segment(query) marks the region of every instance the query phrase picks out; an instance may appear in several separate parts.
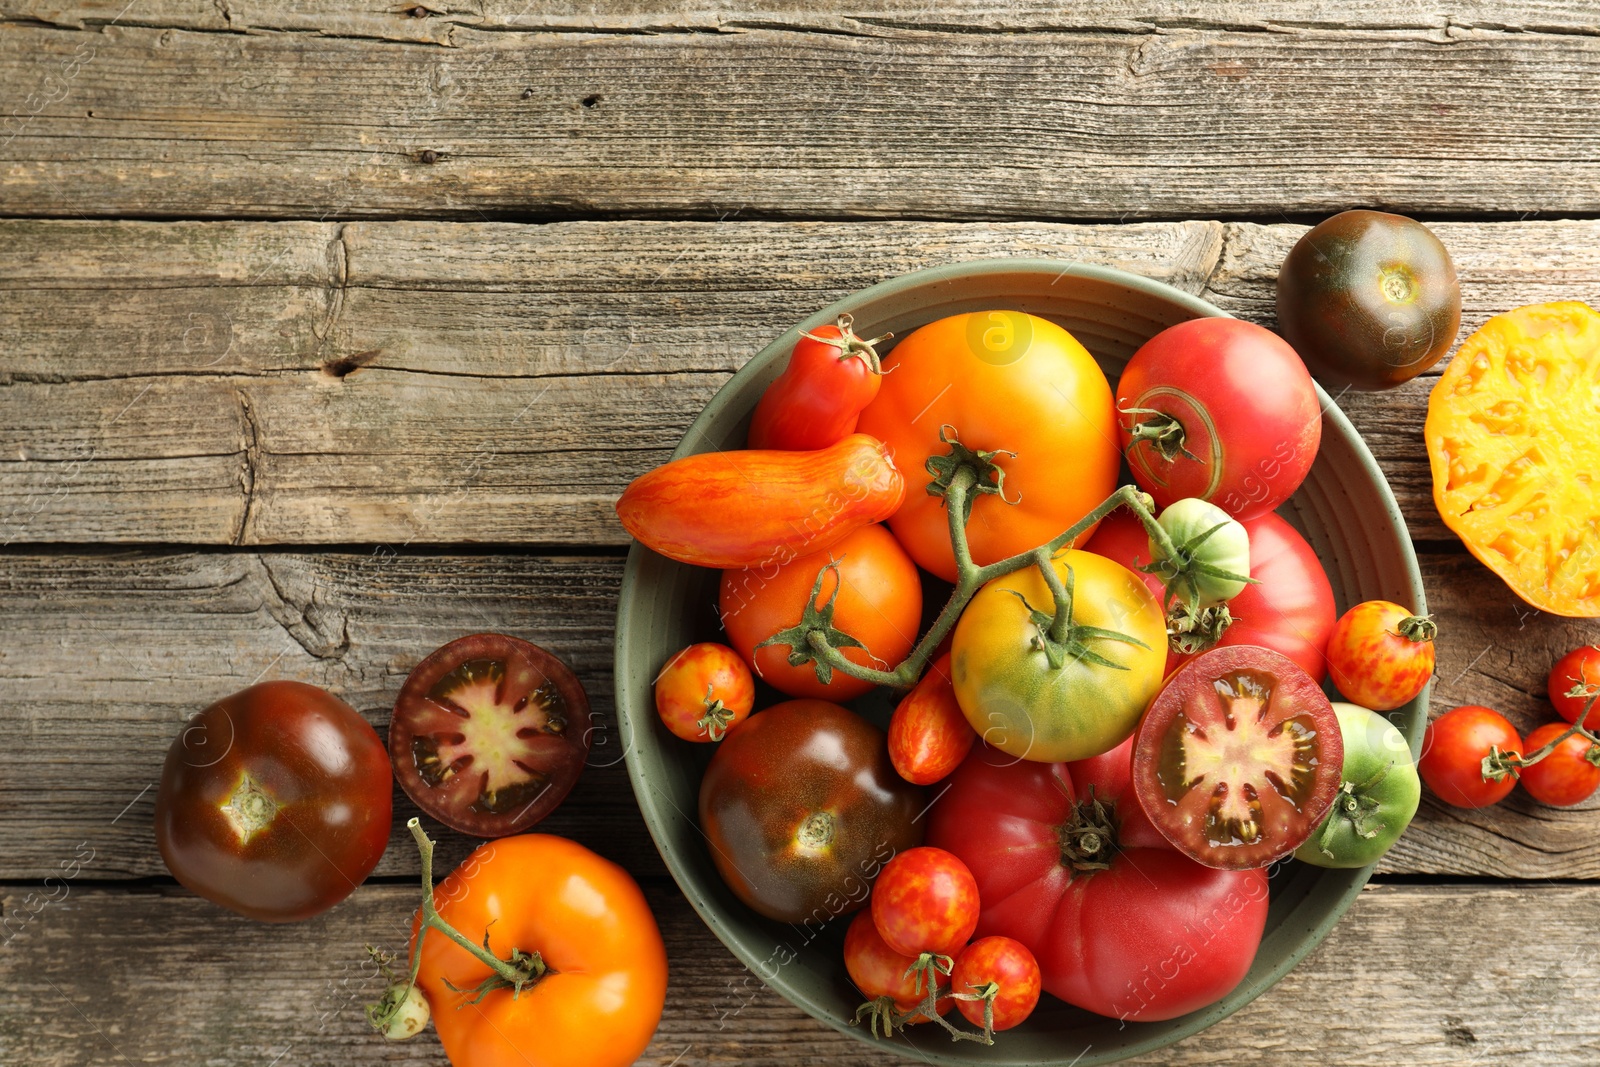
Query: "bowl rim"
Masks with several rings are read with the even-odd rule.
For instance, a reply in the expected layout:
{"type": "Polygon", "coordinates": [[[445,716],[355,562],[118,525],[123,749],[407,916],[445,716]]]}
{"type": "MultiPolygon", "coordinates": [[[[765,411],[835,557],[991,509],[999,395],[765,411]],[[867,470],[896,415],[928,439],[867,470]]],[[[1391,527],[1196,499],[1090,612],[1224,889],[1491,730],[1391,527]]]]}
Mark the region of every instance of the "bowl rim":
{"type": "MultiPolygon", "coordinates": [[[[1112,267],[1038,257],[990,257],[929,267],[898,275],[849,294],[799,321],[745,362],[711,398],[683,434],[671,457],[675,459],[704,450],[707,414],[768,362],[792,350],[802,331],[813,330],[865,303],[938,282],[1009,273],[1046,273],[1116,284],[1174,303],[1198,317],[1235,317],[1203,298],[1157,280],[1112,267]]],[[[743,948],[708,902],[687,890],[688,866],[664,847],[656,827],[666,819],[633,743],[635,730],[620,699],[634,644],[628,639],[634,612],[632,591],[650,551],[635,541],[630,545],[619,594],[613,662],[615,703],[630,782],[650,836],[681,893],[720,942],[751,973],[813,1019],[876,1048],[938,1064],[967,1065],[976,1062],[944,1048],[910,1047],[900,1042],[877,1039],[847,1021],[836,1020],[830,1007],[820,1004],[784,980],[780,969],[771,979],[760,972],[763,961],[743,948]]],[[[1346,884],[1325,914],[1279,962],[1260,975],[1250,975],[1219,1002],[1172,1020],[1156,1032],[1113,1049],[1111,1058],[1082,1055],[1071,1062],[1083,1067],[1126,1059],[1163,1049],[1212,1026],[1271,989],[1323,941],[1367,884],[1375,865],[1354,869],[1324,869],[1320,878],[1346,884]]],[[[1387,480],[1362,437],[1320,383],[1313,382],[1323,416],[1355,443],[1356,457],[1377,488],[1385,513],[1404,534],[1400,557],[1417,614],[1427,614],[1424,589],[1410,533],[1387,480]]],[[[1417,713],[1401,729],[1416,757],[1427,718],[1427,691],[1423,691],[1417,713]]]]}

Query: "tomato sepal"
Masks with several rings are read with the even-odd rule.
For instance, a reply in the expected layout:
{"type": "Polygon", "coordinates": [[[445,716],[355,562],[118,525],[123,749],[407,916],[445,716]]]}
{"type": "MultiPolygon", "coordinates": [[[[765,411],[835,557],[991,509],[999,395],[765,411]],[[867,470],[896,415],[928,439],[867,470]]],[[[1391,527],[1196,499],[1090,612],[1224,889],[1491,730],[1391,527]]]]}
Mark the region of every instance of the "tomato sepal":
{"type": "Polygon", "coordinates": [[[852,647],[871,652],[863,642],[833,625],[837,598],[844,583],[839,579],[839,561],[833,560],[820,569],[798,624],[779,631],[753,646],[753,652],[772,645],[786,645],[791,649],[786,661],[792,667],[799,667],[812,662],[819,683],[826,686],[832,682],[834,667],[828,660],[816,655],[813,635],[833,649],[852,647]],[[831,570],[836,578],[833,591],[820,609],[816,603],[827,575],[831,570]]]}

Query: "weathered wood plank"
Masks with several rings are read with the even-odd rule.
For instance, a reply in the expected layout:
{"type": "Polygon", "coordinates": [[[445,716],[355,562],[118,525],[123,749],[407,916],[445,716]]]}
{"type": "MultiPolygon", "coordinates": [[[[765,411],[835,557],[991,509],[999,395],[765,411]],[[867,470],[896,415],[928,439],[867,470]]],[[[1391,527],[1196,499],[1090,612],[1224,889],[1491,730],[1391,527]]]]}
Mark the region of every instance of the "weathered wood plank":
{"type": "MultiPolygon", "coordinates": [[[[40,554],[0,554],[0,690],[0,733],[12,739],[20,774],[0,776],[0,849],[8,878],[43,878],[80,842],[96,851],[85,877],[124,878],[164,873],[152,836],[153,787],[165,752],[183,722],[199,707],[265,677],[297,677],[335,690],[384,731],[393,699],[410,668],[434,647],[464,633],[493,629],[534,639],[569,660],[588,689],[602,724],[588,771],[567,803],[544,826],[556,833],[587,833],[612,844],[640,870],[665,875],[636,808],[621,762],[624,741],[615,716],[610,673],[615,607],[623,560],[616,557],[541,558],[523,555],[398,555],[384,549],[373,554],[280,552],[40,554]]],[[[1462,554],[1424,556],[1428,596],[1442,630],[1437,704],[1482,703],[1502,709],[1525,730],[1554,716],[1541,694],[1545,671],[1568,648],[1600,638],[1600,626],[1528,614],[1489,574],[1462,554]]],[[[1593,829],[1598,800],[1575,810],[1550,810],[1518,794],[1490,811],[1462,812],[1429,803],[1383,867],[1384,873],[1600,879],[1600,852],[1593,829]]],[[[403,830],[398,830],[380,874],[413,873],[416,861],[403,830]]],[[[446,859],[464,855],[468,842],[448,833],[441,846],[446,859]]],[[[414,810],[399,792],[396,827],[414,810]]]]}
{"type": "Polygon", "coordinates": [[[971,33],[886,26],[860,33],[794,31],[760,18],[737,32],[523,32],[455,28],[450,49],[295,32],[215,33],[115,24],[79,32],[17,21],[0,26],[0,79],[16,101],[1,124],[0,209],[8,215],[190,217],[534,216],[617,215],[826,217],[1113,218],[1325,212],[1359,202],[1418,213],[1593,212],[1600,208],[1600,105],[1586,89],[1600,73],[1600,41],[1583,26],[1533,33],[1464,28],[1445,18],[1394,30],[1175,29],[1171,32],[1103,32],[1055,23],[1036,32],[971,33]]]}
{"type": "MultiPolygon", "coordinates": [[[[128,893],[75,887],[68,882],[65,899],[42,906],[19,889],[4,896],[4,915],[21,926],[0,954],[0,1057],[35,1067],[118,1062],[173,1065],[194,1063],[197,1048],[214,1067],[253,1067],[278,1060],[319,1067],[442,1063],[432,1031],[404,1045],[386,1044],[366,1029],[361,1006],[380,991],[362,947],[371,942],[398,949],[417,894],[410,886],[366,886],[333,912],[290,929],[248,922],[176,891],[128,893]]],[[[1504,888],[1377,886],[1363,894],[1319,949],[1265,996],[1201,1035],[1134,1062],[1182,1067],[1230,1063],[1282,1067],[1312,1062],[1389,1067],[1403,1048],[1405,1062],[1422,1067],[1463,1064],[1591,1064],[1600,1053],[1596,954],[1587,946],[1600,916],[1600,888],[1559,886],[1504,888]]],[[[848,1067],[884,1064],[887,1053],[825,1028],[760,984],[715,940],[670,883],[650,881],[645,889],[663,930],[671,965],[667,1008],[653,1044],[638,1063],[652,1067],[737,1062],[755,1067],[785,1067],[822,1062],[848,1067]]]]}

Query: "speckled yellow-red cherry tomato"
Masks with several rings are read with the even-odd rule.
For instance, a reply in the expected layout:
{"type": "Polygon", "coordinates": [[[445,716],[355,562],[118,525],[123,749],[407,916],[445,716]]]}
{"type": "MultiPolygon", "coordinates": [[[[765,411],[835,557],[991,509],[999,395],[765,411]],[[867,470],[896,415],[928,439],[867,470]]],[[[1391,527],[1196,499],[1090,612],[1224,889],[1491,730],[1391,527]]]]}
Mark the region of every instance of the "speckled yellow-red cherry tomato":
{"type": "Polygon", "coordinates": [[[656,708],[663,722],[673,734],[687,741],[715,742],[748,716],[755,698],[754,681],[750,669],[737,652],[725,645],[702,642],[687,647],[671,658],[657,679],[654,692],[656,708]]]}
{"type": "Polygon", "coordinates": [[[1325,651],[1330,673],[1340,693],[1354,703],[1378,712],[1395,709],[1417,697],[1432,678],[1435,661],[1434,639],[1438,629],[1428,616],[1417,616],[1400,605],[1386,601],[1368,601],[1351,608],[1337,621],[1325,651]]]}

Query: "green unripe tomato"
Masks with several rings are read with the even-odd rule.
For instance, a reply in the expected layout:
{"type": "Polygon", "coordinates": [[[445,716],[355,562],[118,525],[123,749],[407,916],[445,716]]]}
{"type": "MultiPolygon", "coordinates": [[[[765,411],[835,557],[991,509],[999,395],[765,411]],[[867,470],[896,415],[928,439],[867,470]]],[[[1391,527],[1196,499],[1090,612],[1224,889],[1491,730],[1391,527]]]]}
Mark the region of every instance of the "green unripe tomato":
{"type": "Polygon", "coordinates": [[[1181,602],[1188,603],[1194,595],[1198,597],[1197,609],[1226,602],[1243,591],[1246,581],[1219,576],[1218,571],[1244,578],[1250,576],[1249,539],[1244,526],[1215,504],[1196,498],[1185,498],[1174,502],[1159,515],[1157,522],[1167,533],[1178,551],[1176,556],[1168,556],[1152,537],[1149,546],[1152,560],[1161,565],[1156,573],[1181,602]]]}
{"type": "Polygon", "coordinates": [[[1353,704],[1334,702],[1345,748],[1340,790],[1329,815],[1294,855],[1302,861],[1326,868],[1360,868],[1374,863],[1394,844],[1410,823],[1420,804],[1421,783],[1409,746],[1401,733],[1385,716],[1353,704]]]}

